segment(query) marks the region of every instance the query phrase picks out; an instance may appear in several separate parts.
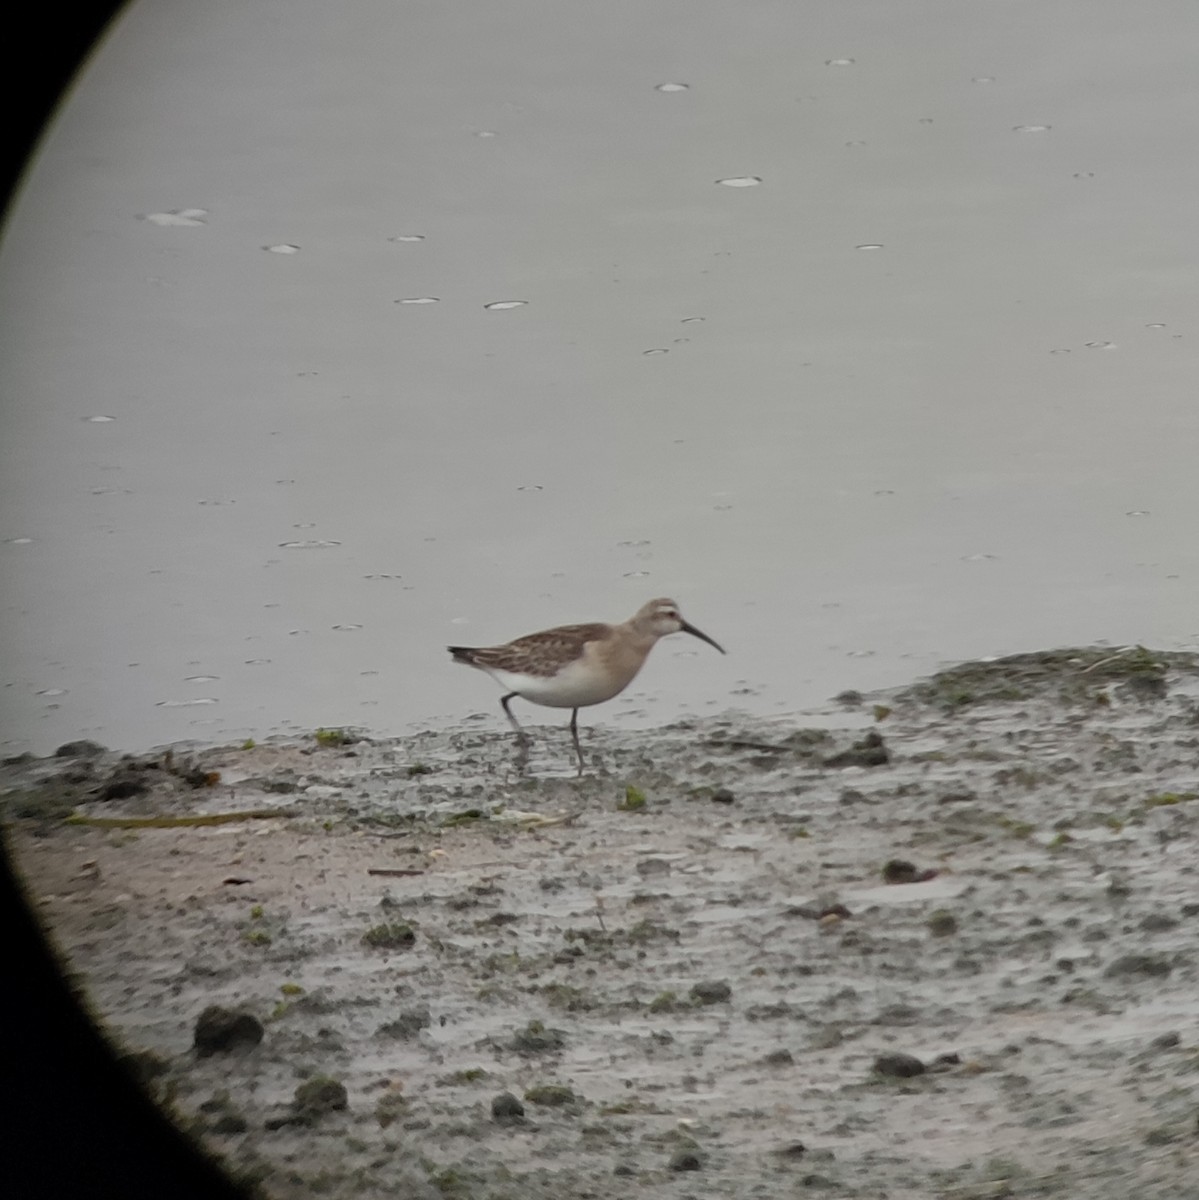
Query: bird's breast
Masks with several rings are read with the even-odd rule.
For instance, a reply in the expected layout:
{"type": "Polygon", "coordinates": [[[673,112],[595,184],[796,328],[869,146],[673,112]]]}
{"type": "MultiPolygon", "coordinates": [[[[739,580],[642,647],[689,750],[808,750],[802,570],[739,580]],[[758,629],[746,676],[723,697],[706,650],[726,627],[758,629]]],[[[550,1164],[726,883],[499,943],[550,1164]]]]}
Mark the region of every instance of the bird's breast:
{"type": "Polygon", "coordinates": [[[646,656],[627,647],[611,647],[605,643],[587,643],[583,655],[562,666],[554,675],[538,676],[493,670],[493,675],[503,685],[531,702],[552,707],[575,708],[601,703],[619,694],[637,674],[646,656]]]}

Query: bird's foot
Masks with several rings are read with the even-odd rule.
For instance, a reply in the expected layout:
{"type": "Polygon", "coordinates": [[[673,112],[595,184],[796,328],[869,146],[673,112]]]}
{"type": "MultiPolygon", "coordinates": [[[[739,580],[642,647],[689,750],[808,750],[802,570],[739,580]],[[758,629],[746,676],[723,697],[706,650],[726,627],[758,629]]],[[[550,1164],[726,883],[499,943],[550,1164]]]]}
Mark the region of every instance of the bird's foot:
{"type": "Polygon", "coordinates": [[[515,764],[517,771],[523,774],[527,771],[529,764],[530,750],[532,746],[532,738],[526,733],[518,730],[514,738],[515,750],[515,764]]]}

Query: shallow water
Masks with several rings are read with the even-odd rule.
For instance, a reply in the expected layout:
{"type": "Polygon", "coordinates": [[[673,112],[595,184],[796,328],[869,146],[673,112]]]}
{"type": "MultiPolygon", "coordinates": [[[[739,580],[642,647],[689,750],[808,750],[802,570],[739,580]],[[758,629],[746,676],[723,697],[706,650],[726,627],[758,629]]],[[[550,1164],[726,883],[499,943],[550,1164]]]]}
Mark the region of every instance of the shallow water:
{"type": "Polygon", "coordinates": [[[897,684],[943,661],[1067,642],[1195,646],[1197,369],[1196,162],[1188,153],[1199,11],[1172,3],[862,4],[560,4],[338,5],[272,0],[249,7],[136,3],[100,50],[52,130],[9,226],[0,264],[0,576],[3,580],[2,745],[41,751],[84,734],[123,747],[349,723],[389,733],[501,712],[489,681],[449,667],[445,642],[495,642],[563,621],[624,618],[649,596],[667,594],[731,652],[724,659],[680,638],[664,644],[629,693],[587,719],[630,726],[738,707],[761,715],[813,706],[843,688],[897,684]]]}

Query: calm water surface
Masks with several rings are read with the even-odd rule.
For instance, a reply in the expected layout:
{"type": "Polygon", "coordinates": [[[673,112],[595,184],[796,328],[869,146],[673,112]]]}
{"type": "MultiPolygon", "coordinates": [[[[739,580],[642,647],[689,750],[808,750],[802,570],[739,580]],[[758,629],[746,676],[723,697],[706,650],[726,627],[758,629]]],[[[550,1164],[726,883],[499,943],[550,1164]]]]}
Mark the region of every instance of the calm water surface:
{"type": "Polygon", "coordinates": [[[891,685],[955,659],[1068,643],[1198,645],[1199,231],[1196,220],[1199,8],[1160,0],[962,5],[951,0],[563,4],[549,0],[415,4],[265,0],[253,6],[140,0],[110,34],[52,128],[9,223],[0,259],[0,746],[43,752],[80,735],[127,748],[350,723],[385,734],[501,713],[490,681],[449,665],[446,642],[491,643],[563,621],[625,618],[648,597],[667,594],[730,651],[725,659],[686,638],[663,643],[632,690],[592,716],[629,725],[726,710],[797,712],[844,688],[891,685]]]}

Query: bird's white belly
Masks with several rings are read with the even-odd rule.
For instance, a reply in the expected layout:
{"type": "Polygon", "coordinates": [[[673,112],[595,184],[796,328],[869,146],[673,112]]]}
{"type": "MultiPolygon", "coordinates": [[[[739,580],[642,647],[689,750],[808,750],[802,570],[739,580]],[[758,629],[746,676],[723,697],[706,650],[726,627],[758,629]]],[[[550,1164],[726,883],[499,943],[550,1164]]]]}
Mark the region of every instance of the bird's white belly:
{"type": "Polygon", "coordinates": [[[615,696],[626,687],[632,676],[616,675],[600,668],[599,664],[582,659],[569,664],[550,677],[528,675],[493,669],[488,672],[506,689],[516,693],[530,702],[549,707],[576,708],[601,703],[615,696]]]}

